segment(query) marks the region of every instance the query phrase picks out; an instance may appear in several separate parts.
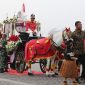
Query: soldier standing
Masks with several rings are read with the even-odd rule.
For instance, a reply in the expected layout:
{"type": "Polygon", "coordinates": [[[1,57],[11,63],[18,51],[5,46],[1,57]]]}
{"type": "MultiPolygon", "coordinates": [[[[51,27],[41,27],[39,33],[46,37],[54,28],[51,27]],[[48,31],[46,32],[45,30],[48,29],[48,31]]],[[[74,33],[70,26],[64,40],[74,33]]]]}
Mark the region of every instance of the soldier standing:
{"type": "Polygon", "coordinates": [[[2,34],[2,37],[0,41],[0,73],[2,73],[6,71],[7,71],[7,55],[5,45],[7,44],[6,39],[6,34],[2,34]]]}
{"type": "MultiPolygon", "coordinates": [[[[76,21],[75,24],[76,29],[75,30],[72,34],[72,38],[74,39],[74,52],[75,54],[78,58],[78,64],[79,62],[82,66],[82,71],[80,79],[81,78],[85,80],[85,56],[84,45],[85,33],[82,29],[82,23],[80,21],[76,21]]],[[[79,79],[78,78],[78,80],[79,80],[79,79]]]]}

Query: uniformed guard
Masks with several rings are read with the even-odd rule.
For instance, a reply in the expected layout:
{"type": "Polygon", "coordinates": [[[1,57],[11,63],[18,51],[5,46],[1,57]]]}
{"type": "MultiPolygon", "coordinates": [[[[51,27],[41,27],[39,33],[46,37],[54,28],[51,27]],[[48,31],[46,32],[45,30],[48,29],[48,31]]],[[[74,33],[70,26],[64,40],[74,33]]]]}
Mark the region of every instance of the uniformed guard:
{"type": "Polygon", "coordinates": [[[31,36],[35,36],[39,35],[40,33],[41,36],[40,31],[41,30],[40,23],[36,21],[35,20],[35,15],[33,14],[31,14],[30,19],[30,21],[27,21],[26,24],[26,31],[28,31],[31,36]],[[39,33],[39,34],[38,34],[38,33],[39,33]]]}
{"type": "Polygon", "coordinates": [[[7,55],[5,45],[7,44],[6,39],[6,34],[2,34],[2,37],[0,41],[0,73],[2,73],[6,71],[7,71],[7,66],[8,68],[7,63],[7,55]]]}
{"type": "MultiPolygon", "coordinates": [[[[84,46],[85,48],[84,42],[85,44],[84,40],[85,42],[84,38],[85,40],[85,33],[82,29],[82,23],[80,21],[76,21],[75,24],[76,29],[75,30],[72,34],[72,38],[74,39],[74,52],[75,54],[78,58],[78,63],[82,64],[82,70],[81,77],[79,77],[83,80],[85,80],[85,52],[84,48],[85,50],[84,46]]],[[[78,80],[79,80],[79,79],[78,78],[78,80]]]]}

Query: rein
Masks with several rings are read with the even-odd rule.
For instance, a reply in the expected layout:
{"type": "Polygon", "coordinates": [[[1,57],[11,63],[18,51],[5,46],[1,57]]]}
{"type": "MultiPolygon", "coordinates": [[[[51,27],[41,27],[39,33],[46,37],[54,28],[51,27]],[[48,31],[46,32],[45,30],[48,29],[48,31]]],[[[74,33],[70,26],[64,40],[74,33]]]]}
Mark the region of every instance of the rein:
{"type": "Polygon", "coordinates": [[[55,47],[56,50],[61,51],[63,50],[60,45],[59,47],[52,39],[53,45],[51,46],[55,47]]]}

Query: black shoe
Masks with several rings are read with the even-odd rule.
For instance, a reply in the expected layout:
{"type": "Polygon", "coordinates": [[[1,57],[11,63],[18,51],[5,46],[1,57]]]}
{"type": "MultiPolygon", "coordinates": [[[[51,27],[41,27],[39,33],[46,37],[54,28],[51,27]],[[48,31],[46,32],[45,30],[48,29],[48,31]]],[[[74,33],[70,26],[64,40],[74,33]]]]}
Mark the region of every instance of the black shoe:
{"type": "Polygon", "coordinates": [[[50,76],[55,77],[57,76],[54,74],[50,76]]]}
{"type": "Polygon", "coordinates": [[[58,73],[55,73],[55,75],[58,75],[58,73]]]}
{"type": "Polygon", "coordinates": [[[77,83],[79,83],[80,85],[81,81],[80,83],[79,78],[76,79],[77,83]]]}
{"type": "Polygon", "coordinates": [[[83,78],[79,78],[79,82],[81,83],[85,83],[85,79],[83,78]]]}
{"type": "Polygon", "coordinates": [[[0,70],[0,73],[4,73],[4,69],[2,67],[0,70]]]}
{"type": "Polygon", "coordinates": [[[85,79],[81,77],[80,77],[75,80],[80,84],[81,83],[85,83],[85,79]]]}
{"type": "Polygon", "coordinates": [[[28,73],[29,76],[33,76],[33,73],[28,73]]]}

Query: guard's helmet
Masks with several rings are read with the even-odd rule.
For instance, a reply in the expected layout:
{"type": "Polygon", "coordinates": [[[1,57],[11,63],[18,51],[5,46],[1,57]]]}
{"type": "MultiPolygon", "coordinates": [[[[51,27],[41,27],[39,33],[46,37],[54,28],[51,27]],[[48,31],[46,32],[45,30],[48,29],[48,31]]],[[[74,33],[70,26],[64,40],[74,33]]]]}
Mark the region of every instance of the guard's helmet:
{"type": "Polygon", "coordinates": [[[33,14],[32,13],[30,17],[35,19],[35,15],[33,14]]]}

